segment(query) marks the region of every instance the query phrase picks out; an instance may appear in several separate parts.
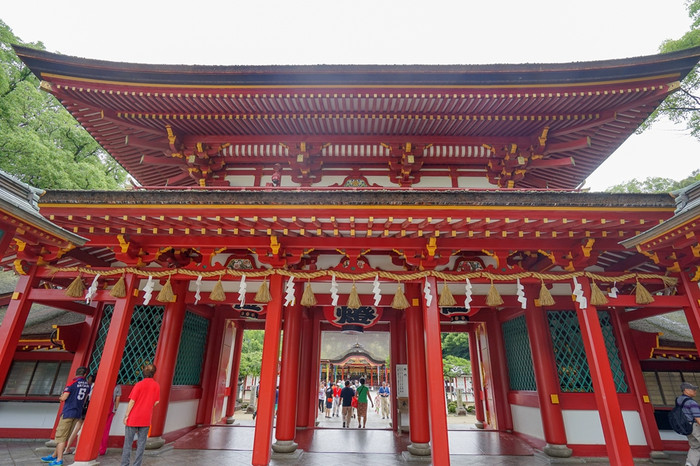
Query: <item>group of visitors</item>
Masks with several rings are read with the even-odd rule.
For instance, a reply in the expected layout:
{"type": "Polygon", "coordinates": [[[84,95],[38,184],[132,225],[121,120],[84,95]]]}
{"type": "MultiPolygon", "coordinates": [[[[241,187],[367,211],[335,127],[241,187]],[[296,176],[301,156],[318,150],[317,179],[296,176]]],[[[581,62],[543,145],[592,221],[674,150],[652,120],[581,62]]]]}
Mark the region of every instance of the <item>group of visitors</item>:
{"type": "Polygon", "coordinates": [[[358,428],[366,428],[368,403],[374,408],[375,402],[382,413],[382,419],[390,419],[390,389],[385,381],[379,389],[374,401],[370,395],[370,390],[365,384],[365,378],[360,378],[358,385],[349,381],[328,382],[322,382],[319,389],[319,410],[327,418],[342,416],[344,429],[351,427],[351,420],[357,417],[358,421],[358,428]]]}
{"type": "MultiPolygon", "coordinates": [[[[158,404],[160,396],[160,386],[153,378],[157,368],[152,364],[147,364],[142,369],[143,379],[135,384],[129,395],[129,401],[124,415],[125,435],[121,464],[126,465],[131,464],[131,454],[134,437],[137,437],[137,445],[136,454],[133,465],[141,466],[154,406],[158,404]]],[[[56,447],[51,454],[40,459],[51,466],[62,466],[64,454],[71,454],[69,449],[74,438],[80,439],[80,434],[87,410],[95,379],[94,375],[88,375],[87,367],[79,367],[72,382],[65,387],[59,399],[64,403],[55,436],[56,447]]],[[[104,455],[106,451],[112,420],[118,408],[122,392],[120,385],[116,385],[113,392],[104,432],[99,450],[99,455],[104,455]]]]}

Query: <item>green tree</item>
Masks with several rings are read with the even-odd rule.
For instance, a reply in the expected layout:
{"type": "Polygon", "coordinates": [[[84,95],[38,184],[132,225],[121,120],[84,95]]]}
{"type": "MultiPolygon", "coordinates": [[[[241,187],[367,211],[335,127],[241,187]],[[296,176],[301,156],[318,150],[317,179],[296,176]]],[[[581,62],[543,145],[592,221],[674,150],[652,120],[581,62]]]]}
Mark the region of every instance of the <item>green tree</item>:
{"type": "Polygon", "coordinates": [[[678,181],[669,178],[653,177],[649,177],[642,181],[635,179],[607,188],[606,192],[617,193],[668,193],[688,186],[700,180],[700,170],[694,170],[690,176],[678,181]]]}
{"type": "Polygon", "coordinates": [[[468,360],[454,356],[449,355],[443,358],[443,374],[446,379],[451,379],[457,377],[461,377],[467,374],[471,374],[471,364],[468,360]]]}
{"type": "Polygon", "coordinates": [[[468,360],[470,359],[468,333],[464,332],[457,332],[453,333],[442,333],[441,336],[443,359],[449,355],[468,360]]]}
{"type": "Polygon", "coordinates": [[[240,376],[256,376],[260,375],[264,337],[264,330],[245,330],[241,347],[241,359],[239,372],[240,376]]]}
{"type": "MultiPolygon", "coordinates": [[[[679,90],[667,98],[640,128],[641,132],[662,116],[666,116],[673,122],[685,124],[693,136],[700,139],[700,76],[697,65],[682,82],[679,90]]],[[[680,39],[664,41],[659,48],[662,54],[694,47],[700,45],[700,0],[689,0],[687,3],[688,13],[692,21],[690,31],[686,32],[680,39]]]]}
{"type": "Polygon", "coordinates": [[[123,189],[126,184],[126,171],[104,151],[100,146],[60,104],[52,95],[39,90],[39,81],[18,58],[10,44],[20,44],[39,49],[45,49],[42,43],[23,43],[4,22],[0,21],[0,65],[2,69],[0,76],[0,168],[28,184],[44,189],[123,189]]]}

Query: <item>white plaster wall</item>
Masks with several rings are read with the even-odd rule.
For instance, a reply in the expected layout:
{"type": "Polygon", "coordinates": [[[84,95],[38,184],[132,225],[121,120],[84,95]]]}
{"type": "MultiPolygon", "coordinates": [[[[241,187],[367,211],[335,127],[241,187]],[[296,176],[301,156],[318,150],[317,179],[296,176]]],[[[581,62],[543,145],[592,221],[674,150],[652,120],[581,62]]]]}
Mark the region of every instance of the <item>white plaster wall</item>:
{"type": "Polygon", "coordinates": [[[422,176],[419,182],[412,185],[413,187],[426,188],[434,188],[438,187],[443,188],[448,188],[452,187],[452,182],[451,178],[444,176],[422,176]]]}
{"type": "Polygon", "coordinates": [[[523,406],[511,404],[511,411],[514,431],[536,438],[544,440],[545,439],[543,429],[542,418],[541,413],[539,408],[523,406]]]}
{"type": "Polygon", "coordinates": [[[467,188],[490,189],[498,189],[497,185],[491,184],[485,174],[481,177],[458,177],[458,186],[461,188],[467,188]]]}
{"type": "Polygon", "coordinates": [[[0,402],[0,428],[27,428],[40,429],[45,428],[52,429],[56,418],[59,403],[45,402],[41,403],[37,402],[0,402]]]}
{"type": "MultiPolygon", "coordinates": [[[[574,444],[604,445],[605,441],[598,411],[590,410],[563,410],[562,412],[567,438],[567,443],[574,444]]],[[[647,445],[639,414],[635,411],[624,411],[622,412],[628,439],[630,445],[647,445]]]]}
{"type": "Polygon", "coordinates": [[[164,429],[164,433],[168,433],[187,427],[194,426],[196,422],[196,417],[199,400],[184,400],[186,401],[170,402],[166,421],[164,429]]]}

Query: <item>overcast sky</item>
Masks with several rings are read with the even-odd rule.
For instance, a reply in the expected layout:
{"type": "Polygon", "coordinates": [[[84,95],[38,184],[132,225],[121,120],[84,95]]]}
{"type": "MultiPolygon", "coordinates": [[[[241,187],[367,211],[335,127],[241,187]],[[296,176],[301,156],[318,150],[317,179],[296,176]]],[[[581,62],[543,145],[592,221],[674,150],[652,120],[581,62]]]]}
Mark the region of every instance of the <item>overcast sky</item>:
{"type": "MultiPolygon", "coordinates": [[[[23,42],[42,41],[48,51],[89,58],[140,63],[226,65],[253,64],[466,64],[571,62],[631,57],[656,54],[665,39],[677,39],[691,28],[684,0],[645,1],[641,0],[587,0],[581,3],[563,0],[474,0],[450,1],[316,0],[304,1],[262,0],[132,1],[37,0],[3,2],[0,17],[23,42]]],[[[629,139],[587,180],[586,186],[597,191],[630,179],[657,176],[681,179],[700,167],[700,143],[680,127],[667,122],[629,139]]]]}

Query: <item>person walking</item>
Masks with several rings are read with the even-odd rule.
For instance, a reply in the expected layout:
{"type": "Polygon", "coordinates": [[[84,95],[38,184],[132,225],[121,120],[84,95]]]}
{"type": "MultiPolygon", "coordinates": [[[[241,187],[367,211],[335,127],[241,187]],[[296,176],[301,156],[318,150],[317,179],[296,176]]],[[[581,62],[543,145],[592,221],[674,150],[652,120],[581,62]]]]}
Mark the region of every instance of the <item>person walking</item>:
{"type": "Polygon", "coordinates": [[[365,379],[360,377],[360,385],[357,389],[358,407],[357,405],[358,427],[361,428],[365,428],[367,420],[367,405],[368,401],[374,408],[374,404],[371,397],[367,395],[369,395],[369,388],[365,384],[365,379]]]}
{"type": "Polygon", "coordinates": [[[110,431],[113,418],[117,411],[122,393],[121,387],[118,383],[114,389],[111,404],[101,442],[99,450],[99,455],[105,455],[107,449],[110,431]]]}
{"type": "Polygon", "coordinates": [[[322,382],[319,389],[318,396],[319,406],[319,410],[322,414],[323,413],[325,405],[325,392],[326,386],[324,382],[322,382]]]}
{"type": "Polygon", "coordinates": [[[160,396],[160,386],[153,378],[157,368],[152,364],[147,364],[142,370],[144,378],[134,386],[129,396],[129,401],[124,418],[125,430],[125,437],[121,461],[121,466],[130,466],[128,465],[141,466],[154,406],[158,404],[160,396]],[[131,464],[131,454],[132,444],[135,436],[137,436],[137,447],[134,462],[131,464]]]}
{"type": "Polygon", "coordinates": [[[59,398],[60,401],[64,402],[61,417],[56,430],[55,440],[57,444],[52,454],[41,458],[42,462],[49,463],[49,466],[63,466],[63,456],[67,440],[72,432],[75,425],[82,415],[83,407],[88,395],[90,389],[90,385],[85,378],[87,371],[86,367],[81,366],[76,371],[73,381],[65,387],[63,392],[59,398]]]}
{"type": "Polygon", "coordinates": [[[340,416],[341,406],[340,393],[342,390],[341,381],[339,380],[333,387],[333,412],[331,416],[336,417],[340,416]]]}
{"type": "Polygon", "coordinates": [[[380,406],[381,413],[382,415],[382,419],[389,418],[390,416],[390,390],[387,385],[386,381],[384,381],[378,391],[377,401],[380,406]]]}
{"type": "Polygon", "coordinates": [[[327,386],[325,393],[325,418],[331,418],[331,411],[333,404],[333,387],[334,383],[330,382],[327,386]]]}
{"type": "Polygon", "coordinates": [[[346,380],[345,386],[341,391],[340,395],[342,408],[343,428],[349,428],[352,417],[352,413],[353,409],[352,404],[353,399],[355,396],[355,392],[350,386],[350,382],[346,380]]]}
{"type": "Polygon", "coordinates": [[[81,417],[76,422],[65,446],[64,455],[74,454],[77,447],[77,442],[79,440],[86,415],[89,405],[93,388],[94,388],[95,376],[91,374],[86,376],[86,381],[91,385],[86,399],[83,405],[81,417]],[[74,441],[76,442],[76,447],[71,447],[74,441]]]}
{"type": "Polygon", "coordinates": [[[691,433],[687,435],[689,446],[685,466],[698,466],[700,459],[700,407],[696,401],[692,399],[697,395],[698,386],[688,382],[683,382],[680,387],[682,394],[676,398],[676,404],[681,405],[687,398],[688,400],[683,407],[682,411],[688,421],[694,421],[691,433]]]}

